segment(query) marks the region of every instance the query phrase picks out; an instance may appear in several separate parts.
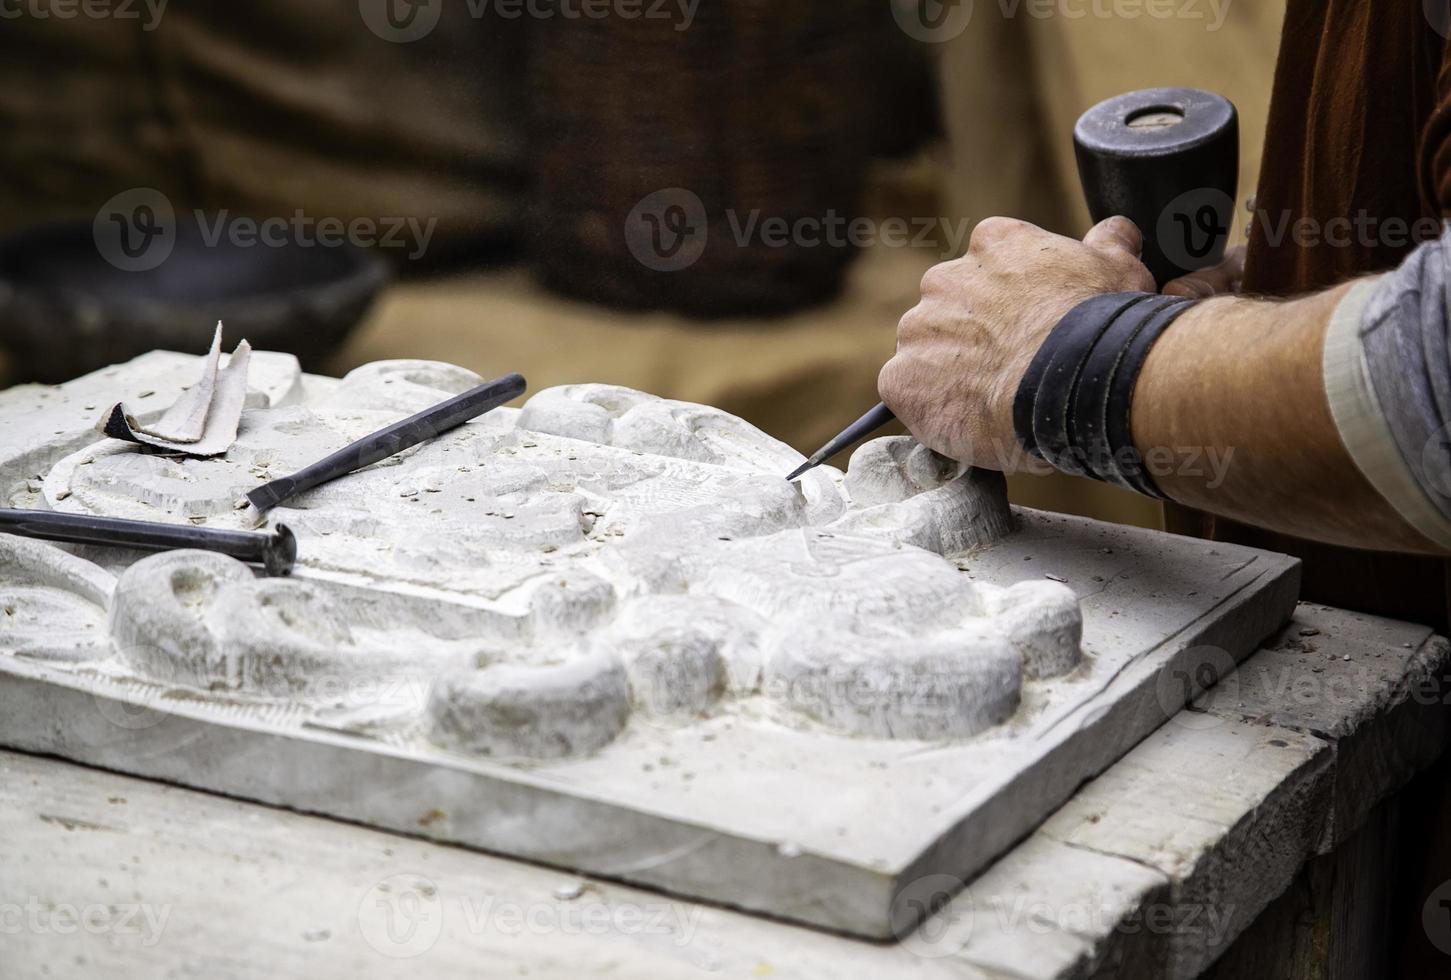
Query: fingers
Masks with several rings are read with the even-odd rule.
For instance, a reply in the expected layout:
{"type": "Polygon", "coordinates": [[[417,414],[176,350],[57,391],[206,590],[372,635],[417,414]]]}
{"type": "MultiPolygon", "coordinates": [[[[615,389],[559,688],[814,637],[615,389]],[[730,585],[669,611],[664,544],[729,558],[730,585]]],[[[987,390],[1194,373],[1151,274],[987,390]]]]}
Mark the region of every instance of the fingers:
{"type": "Polygon", "coordinates": [[[878,385],[878,394],[883,403],[900,416],[901,399],[904,393],[905,380],[901,375],[900,357],[894,356],[879,370],[878,385]]]}
{"type": "Polygon", "coordinates": [[[878,395],[918,441],[929,448],[950,458],[958,458],[958,448],[946,435],[947,429],[964,429],[964,420],[959,418],[945,418],[942,407],[941,378],[925,367],[920,358],[898,353],[883,366],[878,377],[878,395]]]}
{"type": "Polygon", "coordinates": [[[1223,260],[1217,265],[1196,271],[1167,283],[1162,290],[1163,294],[1193,298],[1206,298],[1211,296],[1239,292],[1243,277],[1246,251],[1244,245],[1237,245],[1230,249],[1223,260]]]}
{"type": "Polygon", "coordinates": [[[1141,232],[1130,219],[1120,216],[1113,216],[1095,225],[1083,239],[1083,243],[1091,248],[1107,253],[1126,252],[1136,260],[1141,257],[1143,240],[1141,232]]]}

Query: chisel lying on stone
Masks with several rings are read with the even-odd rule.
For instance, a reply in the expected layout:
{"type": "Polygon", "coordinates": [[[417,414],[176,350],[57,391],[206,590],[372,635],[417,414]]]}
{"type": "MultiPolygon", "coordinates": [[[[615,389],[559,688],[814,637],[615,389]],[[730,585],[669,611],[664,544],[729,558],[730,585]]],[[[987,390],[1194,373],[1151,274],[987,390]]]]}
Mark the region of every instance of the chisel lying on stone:
{"type": "Polygon", "coordinates": [[[283,525],[278,524],[272,533],[225,530],[107,517],[21,509],[0,509],[0,532],[50,541],[120,547],[149,551],[196,549],[218,552],[249,563],[262,565],[270,576],[285,576],[291,572],[296,558],[296,542],[292,533],[283,525]]]}
{"type": "MultiPolygon", "coordinates": [[[[289,575],[296,561],[296,537],[281,523],[270,533],[226,530],[42,510],[0,509],[0,532],[46,540],[157,551],[192,549],[215,551],[245,562],[262,565],[270,576],[289,575]]],[[[259,524],[266,511],[302,492],[427,441],[519,396],[527,387],[524,377],[513,373],[474,388],[373,433],[290,476],[273,481],[248,493],[239,503],[259,524]]]]}
{"type": "Polygon", "coordinates": [[[236,504],[244,519],[255,526],[264,522],[266,512],[301,493],[396,454],[435,437],[514,399],[526,390],[527,384],[523,375],[513,373],[485,383],[362,438],[296,473],[272,481],[246,493],[236,504]]]}

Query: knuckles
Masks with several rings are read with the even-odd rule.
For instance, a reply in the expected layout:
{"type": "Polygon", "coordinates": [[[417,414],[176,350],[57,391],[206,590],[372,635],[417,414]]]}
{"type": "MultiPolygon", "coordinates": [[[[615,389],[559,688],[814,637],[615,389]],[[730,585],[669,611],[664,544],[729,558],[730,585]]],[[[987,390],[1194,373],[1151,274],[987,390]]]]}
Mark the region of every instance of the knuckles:
{"type": "Polygon", "coordinates": [[[929,268],[923,275],[920,285],[920,291],[924,296],[944,291],[956,280],[961,277],[961,268],[956,260],[938,263],[929,268]]]}
{"type": "Polygon", "coordinates": [[[924,308],[926,303],[919,303],[901,317],[898,324],[896,336],[899,350],[905,346],[910,346],[924,336],[930,333],[929,326],[929,315],[924,308]]]}
{"type": "Polygon", "coordinates": [[[1125,251],[1115,251],[1108,253],[1100,253],[1108,264],[1108,271],[1106,291],[1121,289],[1154,292],[1158,291],[1152,276],[1139,258],[1125,251]]]}
{"type": "Polygon", "coordinates": [[[998,216],[993,216],[980,221],[974,228],[969,241],[969,252],[977,252],[997,245],[1032,226],[1022,220],[998,216]]]}

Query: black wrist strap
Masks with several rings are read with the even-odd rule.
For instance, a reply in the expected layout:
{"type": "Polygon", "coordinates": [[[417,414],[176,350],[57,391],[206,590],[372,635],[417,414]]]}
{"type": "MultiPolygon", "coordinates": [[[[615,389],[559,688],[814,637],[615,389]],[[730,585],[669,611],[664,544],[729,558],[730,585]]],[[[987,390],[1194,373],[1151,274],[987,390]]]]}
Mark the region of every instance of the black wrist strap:
{"type": "Polygon", "coordinates": [[[1129,420],[1133,389],[1151,347],[1174,320],[1195,301],[1147,293],[1118,293],[1095,296],[1071,309],[1054,328],[1033,359],[1017,391],[1014,404],[1014,429],[1026,450],[1066,473],[1089,476],[1152,496],[1161,496],[1132,441],[1129,420]]]}
{"type": "Polygon", "coordinates": [[[1028,450],[1061,471],[1077,475],[1092,475],[1086,459],[1074,439],[1072,416],[1076,392],[1084,363],[1099,340],[1122,316],[1134,307],[1153,298],[1152,294],[1107,294],[1093,297],[1070,310],[1053,329],[1033,359],[1015,397],[1014,412],[1015,431],[1028,450]]]}
{"type": "Polygon", "coordinates": [[[1082,380],[1076,392],[1074,410],[1075,440],[1090,460],[1090,471],[1104,481],[1150,496],[1161,496],[1131,438],[1129,415],[1133,390],[1150,347],[1193,301],[1185,298],[1157,296],[1132,308],[1132,315],[1119,317],[1086,358],[1082,380]]]}

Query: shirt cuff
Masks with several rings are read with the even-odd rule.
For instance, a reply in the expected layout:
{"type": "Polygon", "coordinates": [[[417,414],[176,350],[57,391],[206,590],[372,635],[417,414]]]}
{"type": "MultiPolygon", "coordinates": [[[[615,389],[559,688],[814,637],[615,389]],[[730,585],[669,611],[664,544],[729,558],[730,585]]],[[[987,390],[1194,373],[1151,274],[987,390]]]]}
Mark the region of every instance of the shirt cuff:
{"type": "Polygon", "coordinates": [[[1426,539],[1444,549],[1451,550],[1451,523],[1427,496],[1401,454],[1369,378],[1360,333],[1364,312],[1379,281],[1379,277],[1358,282],[1340,301],[1330,320],[1323,356],[1323,374],[1330,410],[1343,444],[1359,470],[1383,498],[1404,520],[1426,539]]]}

